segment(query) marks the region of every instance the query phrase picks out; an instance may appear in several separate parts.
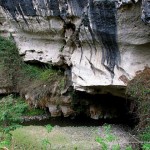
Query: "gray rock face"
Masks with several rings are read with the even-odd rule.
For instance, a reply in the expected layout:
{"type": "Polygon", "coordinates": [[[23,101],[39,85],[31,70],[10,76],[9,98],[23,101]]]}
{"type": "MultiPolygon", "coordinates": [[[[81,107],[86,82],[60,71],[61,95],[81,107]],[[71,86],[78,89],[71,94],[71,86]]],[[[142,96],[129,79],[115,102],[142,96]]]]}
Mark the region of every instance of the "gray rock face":
{"type": "Polygon", "coordinates": [[[124,87],[127,85],[128,81],[132,79],[139,71],[143,70],[145,66],[150,66],[150,56],[149,45],[150,41],[149,37],[150,33],[149,26],[146,26],[141,20],[141,5],[142,7],[142,19],[145,23],[149,23],[149,18],[150,12],[149,3],[147,0],[143,0],[142,4],[136,0],[124,0],[120,1],[106,0],[59,0],[0,0],[1,9],[1,13],[5,16],[0,18],[1,23],[0,28],[1,33],[4,29],[8,32],[11,32],[18,46],[20,54],[24,59],[24,61],[32,62],[36,61],[53,64],[59,66],[67,66],[70,70],[72,78],[72,84],[76,90],[85,91],[93,93],[112,93],[115,95],[122,95],[124,87]]]}
{"type": "Polygon", "coordinates": [[[144,22],[148,24],[149,22],[150,24],[150,1],[146,0],[143,0],[142,3],[142,17],[141,17],[144,22]]]}

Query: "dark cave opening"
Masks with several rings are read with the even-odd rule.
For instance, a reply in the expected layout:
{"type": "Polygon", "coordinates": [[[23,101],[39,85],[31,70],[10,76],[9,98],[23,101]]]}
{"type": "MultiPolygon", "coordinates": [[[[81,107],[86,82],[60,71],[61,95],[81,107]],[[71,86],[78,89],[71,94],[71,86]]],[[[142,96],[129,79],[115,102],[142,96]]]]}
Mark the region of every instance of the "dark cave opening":
{"type": "Polygon", "coordinates": [[[130,110],[132,103],[132,101],[126,97],[122,97],[114,96],[111,94],[88,94],[84,92],[77,92],[75,95],[75,101],[76,99],[74,106],[77,109],[83,109],[79,112],[82,112],[78,114],[80,119],[80,116],[87,116],[97,123],[101,122],[101,124],[105,123],[114,124],[123,124],[131,127],[135,127],[137,125],[138,121],[138,119],[136,115],[132,112],[130,110]],[[89,108],[90,106],[90,109],[86,109],[89,108]],[[82,105],[82,108],[81,107],[82,105]]]}
{"type": "MultiPolygon", "coordinates": [[[[106,95],[98,94],[94,95],[88,94],[84,92],[76,92],[74,96],[74,102],[73,106],[75,111],[77,112],[76,115],[71,116],[67,117],[63,117],[63,115],[60,117],[50,117],[49,119],[41,120],[42,121],[37,120],[33,120],[26,122],[23,123],[23,125],[43,125],[50,124],[54,126],[57,125],[62,127],[69,126],[101,126],[105,124],[116,124],[126,126],[133,128],[137,125],[138,121],[138,120],[134,113],[131,113],[130,110],[131,101],[129,99],[125,98],[117,97],[110,94],[104,94],[106,95]],[[103,111],[103,116],[99,117],[101,118],[95,119],[91,118],[89,107],[94,105],[95,111],[96,112],[103,111]],[[109,117],[109,115],[112,115],[112,117],[109,117]],[[114,116],[114,112],[116,116],[114,116]]],[[[48,109],[47,112],[49,114],[48,109]]]]}

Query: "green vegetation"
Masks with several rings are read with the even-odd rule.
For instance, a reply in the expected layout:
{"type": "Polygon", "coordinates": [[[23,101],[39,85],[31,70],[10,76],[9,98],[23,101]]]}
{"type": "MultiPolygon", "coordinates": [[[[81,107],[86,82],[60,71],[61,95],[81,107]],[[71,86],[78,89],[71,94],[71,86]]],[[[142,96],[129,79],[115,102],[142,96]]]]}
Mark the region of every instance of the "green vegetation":
{"type": "Polygon", "coordinates": [[[64,88],[65,84],[65,79],[63,75],[63,72],[59,70],[55,70],[50,66],[43,66],[42,68],[37,66],[26,64],[22,61],[20,56],[19,56],[17,48],[15,44],[12,40],[3,38],[4,37],[0,37],[0,58],[1,56],[0,63],[0,83],[1,83],[0,87],[4,87],[9,89],[11,91],[17,91],[23,98],[26,93],[28,93],[34,97],[35,97],[35,100],[38,100],[49,95],[55,93],[52,93],[52,89],[58,87],[59,90],[53,92],[57,92],[57,94],[60,94],[60,91],[64,88]]]}
{"type": "Polygon", "coordinates": [[[115,145],[113,145],[112,150],[120,150],[121,149],[119,144],[115,145]]]}
{"type": "Polygon", "coordinates": [[[45,139],[42,140],[43,149],[45,150],[50,149],[51,149],[51,144],[49,140],[45,138],[45,139]]]}
{"type": "MultiPolygon", "coordinates": [[[[0,58],[1,56],[0,63],[0,88],[3,88],[7,90],[6,92],[13,93],[11,92],[16,92],[20,94],[21,98],[25,99],[26,94],[28,98],[27,100],[28,104],[33,108],[43,108],[46,106],[47,102],[51,97],[52,95],[57,96],[59,97],[61,93],[61,90],[63,90],[65,86],[65,78],[62,71],[53,69],[51,65],[46,65],[41,67],[24,63],[18,53],[18,50],[15,44],[11,39],[7,39],[2,37],[0,37],[0,58]]],[[[41,114],[44,112],[39,110],[35,110],[30,112],[30,110],[26,113],[25,111],[25,115],[34,115],[38,113],[41,114]]]]}
{"type": "Polygon", "coordinates": [[[65,83],[63,82],[64,80],[63,72],[52,69],[49,65],[49,67],[37,68],[39,67],[28,65],[24,65],[26,66],[24,72],[24,74],[22,76],[28,74],[28,75],[24,77],[24,78],[20,83],[20,94],[23,98],[27,93],[29,96],[28,100],[32,107],[38,107],[43,108],[45,107],[48,100],[50,100],[50,99],[52,95],[57,96],[59,97],[62,89],[63,89],[65,83]],[[31,101],[30,97],[34,98],[31,101]],[[62,86],[62,82],[64,83],[62,86]],[[26,82],[23,84],[21,83],[26,82]],[[25,73],[26,72],[26,74],[25,73]]]}
{"type": "Polygon", "coordinates": [[[17,83],[16,83],[18,79],[18,73],[20,69],[21,63],[20,59],[18,59],[19,57],[19,55],[15,44],[9,39],[2,38],[0,35],[0,84],[1,82],[0,86],[1,88],[5,87],[10,89],[15,88],[17,83]]]}
{"type": "Polygon", "coordinates": [[[10,96],[6,96],[0,100],[0,134],[0,148],[6,147],[10,147],[11,143],[11,136],[10,131],[11,131],[19,127],[21,127],[20,123],[22,120],[22,116],[26,116],[24,115],[30,116],[43,114],[46,113],[42,110],[38,109],[30,109],[23,99],[16,97],[12,95],[8,95],[10,96]]]}
{"type": "Polygon", "coordinates": [[[111,142],[117,140],[117,138],[112,134],[111,133],[111,125],[106,125],[102,128],[104,128],[105,138],[106,141],[111,142]]]}
{"type": "MultiPolygon", "coordinates": [[[[104,131],[104,136],[102,137],[96,137],[96,142],[97,142],[101,145],[101,149],[104,150],[109,150],[110,148],[110,142],[113,142],[118,140],[118,138],[114,135],[110,132],[112,132],[111,129],[111,125],[108,125],[106,123],[103,127],[104,131]]],[[[112,145],[111,149],[114,150],[121,150],[121,146],[118,144],[114,144],[116,145],[112,145]]],[[[131,146],[127,146],[126,148],[125,146],[125,150],[132,150],[132,147],[131,146]]]]}
{"type": "MultiPolygon", "coordinates": [[[[101,148],[104,150],[108,150],[109,148],[109,142],[115,141],[117,139],[111,132],[111,125],[107,125],[107,124],[103,126],[104,130],[104,132],[105,136],[103,137],[97,137],[96,140],[100,145],[101,143],[101,148]]],[[[115,148],[116,146],[117,145],[112,146],[115,148]]]]}
{"type": "MultiPolygon", "coordinates": [[[[42,145],[44,150],[51,149],[51,143],[48,138],[49,137],[45,138],[42,140],[42,145]]],[[[49,124],[45,126],[48,134],[49,133],[52,131],[53,127],[49,124]]]]}
{"type": "Polygon", "coordinates": [[[19,87],[21,95],[25,93],[29,93],[34,96],[35,96],[35,99],[38,100],[44,97],[46,97],[51,94],[53,88],[55,88],[54,85],[58,86],[61,91],[62,87],[62,83],[64,80],[63,73],[60,71],[52,69],[51,66],[47,67],[39,68],[39,67],[26,64],[24,64],[22,70],[21,69],[22,74],[21,76],[22,78],[19,83],[19,87]]]}
{"type": "Polygon", "coordinates": [[[106,139],[100,138],[102,137],[97,137],[96,140],[100,145],[101,143],[101,148],[104,150],[108,150],[108,145],[105,140],[106,139]]]}
{"type": "Polygon", "coordinates": [[[36,116],[45,114],[45,111],[41,109],[37,108],[29,108],[28,106],[27,110],[22,114],[25,116],[36,116]]]}
{"type": "Polygon", "coordinates": [[[49,65],[50,66],[43,66],[42,68],[34,65],[24,64],[23,63],[22,74],[25,74],[28,78],[36,80],[44,81],[57,79],[57,75],[62,75],[62,72],[60,70],[56,70],[52,69],[53,68],[49,65]]]}
{"type": "Polygon", "coordinates": [[[147,142],[150,142],[150,68],[146,67],[143,72],[139,73],[128,85],[127,90],[127,95],[132,99],[131,112],[136,114],[139,119],[139,122],[135,130],[138,131],[138,135],[140,140],[144,142],[143,146],[142,146],[144,150],[150,149],[150,143],[147,142]]]}
{"type": "Polygon", "coordinates": [[[19,99],[16,99],[12,96],[14,95],[10,95],[0,100],[0,121],[1,131],[4,132],[8,133],[9,131],[10,130],[15,129],[18,124],[21,120],[21,118],[22,114],[26,111],[28,107],[27,104],[23,102],[23,101],[19,99]]]}
{"type": "Polygon", "coordinates": [[[52,131],[53,127],[49,124],[45,126],[48,133],[50,133],[52,131]]]}
{"type": "MultiPolygon", "coordinates": [[[[65,85],[65,79],[62,72],[58,70],[54,70],[51,66],[46,66],[40,67],[24,63],[19,55],[18,50],[12,38],[7,39],[0,36],[0,88],[6,89],[6,93],[11,93],[15,92],[19,93],[21,98],[14,97],[13,95],[8,96],[0,100],[0,148],[5,147],[9,147],[11,142],[11,136],[10,132],[18,127],[20,127],[19,123],[21,122],[21,118],[24,114],[24,116],[28,116],[41,115],[46,112],[38,108],[40,107],[44,108],[47,100],[53,95],[59,95],[63,89],[65,85]],[[32,97],[32,102],[30,98],[27,101],[32,107],[29,108],[25,102],[24,98],[26,94],[32,97]],[[35,104],[39,101],[37,105],[35,104]]],[[[52,130],[52,127],[46,126],[48,131],[52,130]]]]}
{"type": "Polygon", "coordinates": [[[127,146],[125,150],[132,150],[132,148],[129,144],[129,146],[127,146]]]}
{"type": "Polygon", "coordinates": [[[13,98],[13,95],[11,95],[1,99],[0,102],[0,133],[0,148],[5,147],[10,147],[11,141],[11,136],[10,131],[15,129],[19,127],[20,127],[19,122],[21,121],[21,117],[23,113],[24,113],[27,108],[27,104],[25,104],[22,100],[13,98]]]}
{"type": "Polygon", "coordinates": [[[51,147],[55,148],[56,149],[55,147],[59,147],[60,145],[67,144],[68,141],[69,143],[69,139],[62,133],[58,131],[60,130],[54,129],[51,132],[47,132],[44,127],[36,126],[28,126],[30,127],[18,128],[17,130],[10,132],[12,133],[13,139],[12,144],[17,146],[13,149],[15,150],[19,150],[18,149],[22,150],[31,149],[37,150],[46,149],[51,149],[51,147]]]}
{"type": "Polygon", "coordinates": [[[142,150],[150,150],[150,143],[146,143],[142,145],[142,150]]]}
{"type": "Polygon", "coordinates": [[[5,132],[5,134],[2,132],[0,132],[0,149],[1,149],[5,147],[9,148],[11,145],[11,141],[12,137],[11,134],[7,133],[7,135],[5,132]]]}
{"type": "Polygon", "coordinates": [[[27,103],[24,102],[26,101],[18,97],[12,96],[14,95],[10,95],[5,97],[0,100],[0,125],[5,131],[8,126],[11,129],[14,125],[20,123],[22,121],[21,118],[23,116],[32,116],[45,114],[45,111],[37,108],[38,109],[31,109],[29,108],[27,103]]]}
{"type": "MultiPolygon", "coordinates": [[[[35,107],[40,107],[44,108],[47,102],[53,94],[54,95],[59,97],[61,92],[65,87],[65,78],[62,72],[54,69],[50,66],[40,67],[32,65],[27,64],[22,61],[20,57],[16,46],[12,39],[6,39],[0,36],[0,88],[4,88],[8,91],[15,92],[19,93],[22,98],[14,97],[16,96],[10,95],[5,97],[0,100],[0,149],[6,147],[12,147],[17,150],[19,149],[23,150],[30,149],[38,150],[43,149],[60,148],[62,144],[69,146],[73,149],[81,149],[86,146],[87,143],[81,141],[79,145],[75,143],[73,147],[66,144],[71,143],[69,135],[64,132],[61,132],[50,125],[45,126],[45,128],[41,127],[35,127],[19,128],[17,127],[21,127],[19,124],[23,115],[28,116],[41,115],[45,113],[45,111],[38,108],[29,108],[23,99],[27,93],[29,96],[28,100],[31,105],[35,107]],[[33,97],[32,101],[30,97],[33,97]],[[12,131],[17,128],[17,129],[18,130],[12,131]]],[[[137,75],[137,77],[131,81],[128,85],[127,90],[127,95],[132,99],[132,103],[131,112],[136,113],[139,119],[139,123],[136,128],[138,132],[139,139],[145,143],[141,145],[143,150],[150,150],[150,88],[150,68],[146,67],[144,71],[137,75]]],[[[97,136],[96,140],[101,146],[102,150],[109,150],[109,143],[112,142],[117,141],[117,137],[111,133],[111,125],[106,125],[103,127],[104,131],[104,137],[97,136]]],[[[120,150],[121,148],[120,144],[112,145],[112,150],[120,150]]],[[[83,108],[78,107],[76,112],[80,113],[83,108]]],[[[125,148],[125,150],[132,150],[132,148],[130,145],[125,148]]],[[[74,92],[71,96],[76,100],[77,98],[74,92]]],[[[91,145],[90,141],[88,144],[91,145]]]]}
{"type": "Polygon", "coordinates": [[[45,127],[39,126],[26,126],[28,127],[19,128],[11,132],[13,138],[12,145],[16,145],[15,146],[14,150],[26,150],[31,149],[38,150],[42,150],[47,148],[47,150],[49,149],[56,150],[60,149],[61,150],[67,150],[80,149],[78,150],[86,149],[84,150],[92,149],[92,147],[96,147],[97,150],[99,146],[97,143],[96,143],[94,138],[95,134],[94,131],[91,131],[95,128],[90,129],[90,128],[91,127],[87,128],[86,133],[93,132],[90,137],[86,137],[84,133],[82,136],[81,131],[84,129],[81,127],[73,127],[75,129],[72,129],[72,127],[59,127],[57,126],[53,127],[52,131],[48,133],[46,129],[45,131],[45,127]]]}

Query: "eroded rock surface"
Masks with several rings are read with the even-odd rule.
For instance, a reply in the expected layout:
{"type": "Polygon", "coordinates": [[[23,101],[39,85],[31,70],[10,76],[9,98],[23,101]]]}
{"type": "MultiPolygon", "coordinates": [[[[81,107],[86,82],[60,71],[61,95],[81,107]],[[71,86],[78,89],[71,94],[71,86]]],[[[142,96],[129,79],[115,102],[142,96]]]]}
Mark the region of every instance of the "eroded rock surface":
{"type": "MultiPolygon", "coordinates": [[[[150,32],[148,23],[150,18],[150,9],[148,0],[139,1],[137,0],[121,0],[116,1],[110,0],[101,0],[103,1],[95,0],[59,0],[1,0],[0,3],[1,6],[0,11],[0,32],[6,37],[10,32],[19,49],[20,54],[26,62],[40,62],[62,67],[66,69],[66,75],[69,79],[69,84],[73,86],[76,90],[88,92],[94,94],[104,94],[111,93],[115,95],[123,97],[124,95],[125,88],[128,82],[135,77],[137,73],[141,71],[146,67],[150,66],[150,53],[149,49],[150,45],[150,32]],[[141,14],[141,8],[142,10],[142,17],[141,14]]],[[[59,108],[56,104],[50,103],[47,105],[52,116],[60,116],[62,112],[66,116],[71,115],[75,111],[69,106],[70,102],[67,104],[61,104],[59,108]]],[[[95,114],[96,107],[91,104],[88,109],[92,118],[99,118],[101,112],[99,108],[95,114]]],[[[32,99],[33,96],[26,92],[26,99],[32,99]]],[[[62,101],[66,99],[62,97],[62,101]]],[[[106,112],[103,116],[107,116],[106,112]]]]}

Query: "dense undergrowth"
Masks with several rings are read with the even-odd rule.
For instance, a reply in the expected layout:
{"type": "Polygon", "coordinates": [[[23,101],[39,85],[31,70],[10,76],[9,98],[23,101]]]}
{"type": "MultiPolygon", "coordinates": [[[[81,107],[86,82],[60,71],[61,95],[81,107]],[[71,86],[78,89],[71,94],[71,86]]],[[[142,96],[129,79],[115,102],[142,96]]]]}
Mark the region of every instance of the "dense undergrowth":
{"type": "Polygon", "coordinates": [[[134,113],[135,113],[139,120],[139,122],[135,129],[138,134],[139,137],[141,141],[144,141],[144,145],[145,149],[149,150],[150,148],[150,112],[150,68],[146,67],[143,71],[144,72],[139,73],[128,85],[127,90],[127,95],[129,95],[131,99],[131,112],[134,113]]]}

